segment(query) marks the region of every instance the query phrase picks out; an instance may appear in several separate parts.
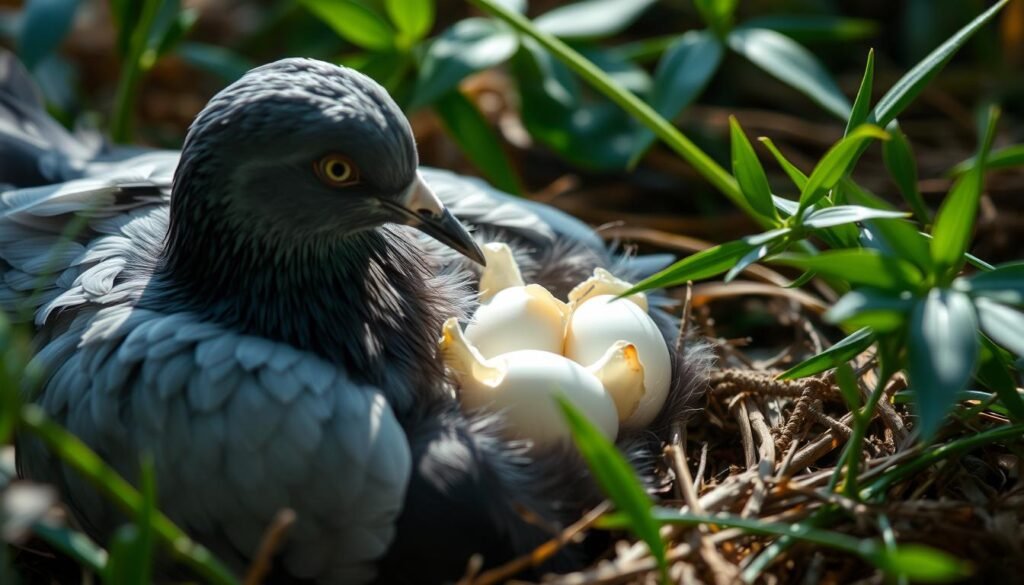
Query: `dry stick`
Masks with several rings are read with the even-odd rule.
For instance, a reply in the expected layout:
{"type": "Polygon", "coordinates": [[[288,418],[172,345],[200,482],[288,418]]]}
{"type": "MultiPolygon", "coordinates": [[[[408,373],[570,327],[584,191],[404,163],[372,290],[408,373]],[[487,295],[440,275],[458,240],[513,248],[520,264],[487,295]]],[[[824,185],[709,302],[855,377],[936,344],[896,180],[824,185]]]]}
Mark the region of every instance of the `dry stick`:
{"type": "Polygon", "coordinates": [[[248,570],[242,585],[260,585],[271,568],[274,557],[280,549],[290,529],[296,520],[296,513],[291,508],[283,508],[278,511],[264,532],[256,555],[248,570]]]}
{"type": "Polygon", "coordinates": [[[707,462],[709,447],[709,443],[705,442],[702,445],[701,454],[696,475],[696,479],[694,489],[698,492],[703,488],[703,479],[707,462]]]}
{"type": "Polygon", "coordinates": [[[738,424],[744,451],[746,468],[749,470],[756,464],[755,451],[750,420],[745,401],[741,396],[735,398],[729,408],[730,412],[734,415],[738,424]]]}
{"type": "Polygon", "coordinates": [[[542,564],[553,556],[582,532],[588,529],[603,515],[610,509],[610,502],[604,501],[575,522],[563,530],[560,534],[537,547],[531,552],[493,569],[489,570],[470,580],[459,581],[468,585],[491,585],[504,582],[514,575],[528,568],[534,568],[542,564]]]}

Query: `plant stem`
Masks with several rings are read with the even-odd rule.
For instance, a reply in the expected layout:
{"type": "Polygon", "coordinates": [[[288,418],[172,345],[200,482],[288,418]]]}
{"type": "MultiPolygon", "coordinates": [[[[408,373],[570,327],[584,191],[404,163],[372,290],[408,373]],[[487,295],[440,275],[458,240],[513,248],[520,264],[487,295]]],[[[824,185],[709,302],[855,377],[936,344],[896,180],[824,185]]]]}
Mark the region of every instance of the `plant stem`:
{"type": "Polygon", "coordinates": [[[716,188],[752,217],[758,217],[743,196],[734,177],[654,110],[634,94],[618,85],[602,70],[559,39],[537,28],[525,17],[503,6],[494,0],[468,0],[473,4],[503,21],[521,33],[534,39],[563,62],[596,89],[636,118],[687,161],[716,188]]]}
{"type": "MultiPolygon", "coordinates": [[[[890,377],[887,372],[881,371],[876,386],[870,395],[865,405],[855,414],[853,431],[846,447],[843,457],[845,461],[847,470],[843,488],[844,494],[848,497],[856,500],[858,495],[857,490],[861,451],[863,442],[877,406],[884,393],[885,388],[890,377]]],[[[837,467],[837,472],[844,467],[841,465],[837,467]]]]}
{"type": "MultiPolygon", "coordinates": [[[[21,411],[21,423],[23,427],[38,437],[66,464],[72,467],[132,516],[137,516],[144,504],[141,494],[110,467],[78,438],[50,420],[37,405],[25,405],[21,411]]],[[[163,513],[153,512],[151,525],[155,533],[171,550],[175,556],[190,567],[207,582],[217,585],[238,585],[238,581],[227,568],[204,547],[193,541],[163,513]]]]}
{"type": "Polygon", "coordinates": [[[144,59],[148,45],[151,29],[162,0],[143,0],[143,5],[139,20],[132,32],[128,54],[123,63],[123,69],[116,93],[114,115],[111,124],[111,135],[114,141],[120,143],[128,142],[132,136],[132,116],[139,83],[142,75],[152,67],[151,59],[144,59]]]}

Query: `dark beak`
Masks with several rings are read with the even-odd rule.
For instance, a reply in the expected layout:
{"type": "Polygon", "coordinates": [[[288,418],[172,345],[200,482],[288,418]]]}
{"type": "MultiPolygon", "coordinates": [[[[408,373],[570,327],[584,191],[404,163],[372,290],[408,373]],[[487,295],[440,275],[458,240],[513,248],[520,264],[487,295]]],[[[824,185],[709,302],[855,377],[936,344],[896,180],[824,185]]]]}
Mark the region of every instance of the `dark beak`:
{"type": "Polygon", "coordinates": [[[400,214],[405,221],[401,222],[417,229],[481,265],[487,265],[483,253],[466,229],[445,207],[417,172],[416,178],[400,197],[397,203],[386,202],[386,204],[400,214]]]}

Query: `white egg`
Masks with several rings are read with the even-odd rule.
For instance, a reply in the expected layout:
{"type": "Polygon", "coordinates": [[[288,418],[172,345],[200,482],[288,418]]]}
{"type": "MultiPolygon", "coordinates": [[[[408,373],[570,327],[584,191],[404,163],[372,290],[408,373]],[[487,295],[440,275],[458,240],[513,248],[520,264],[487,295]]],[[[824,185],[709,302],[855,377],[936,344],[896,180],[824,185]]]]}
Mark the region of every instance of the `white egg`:
{"type": "Polygon", "coordinates": [[[531,440],[536,448],[546,448],[571,439],[569,427],[554,397],[560,393],[575,406],[611,441],[617,436],[619,421],[615,403],[600,380],[583,366],[558,354],[536,350],[520,350],[485,359],[463,336],[455,320],[446,322],[440,346],[445,361],[454,374],[459,386],[461,404],[466,411],[488,411],[502,413],[506,436],[531,440]]]}
{"type": "Polygon", "coordinates": [[[590,297],[573,309],[566,330],[564,355],[580,364],[590,364],[600,359],[612,345],[619,341],[625,341],[635,346],[643,370],[644,382],[644,393],[637,408],[622,424],[623,429],[636,430],[644,428],[651,423],[660,411],[666,399],[671,380],[671,359],[667,345],[655,323],[643,308],[627,299],[616,300],[615,295],[608,294],[590,297]]]}

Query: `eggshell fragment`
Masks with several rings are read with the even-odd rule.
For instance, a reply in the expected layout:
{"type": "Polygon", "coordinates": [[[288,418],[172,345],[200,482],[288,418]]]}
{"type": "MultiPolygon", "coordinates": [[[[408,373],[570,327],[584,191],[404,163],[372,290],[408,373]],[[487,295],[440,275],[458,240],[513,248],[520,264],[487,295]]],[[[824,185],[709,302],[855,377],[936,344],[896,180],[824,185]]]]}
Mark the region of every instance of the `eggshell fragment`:
{"type": "Polygon", "coordinates": [[[483,410],[502,413],[506,424],[506,436],[531,440],[535,448],[546,448],[571,439],[570,430],[553,396],[560,393],[575,406],[611,441],[617,436],[619,424],[616,406],[599,379],[584,367],[558,354],[535,350],[521,350],[503,354],[486,360],[463,336],[455,319],[446,321],[440,347],[446,363],[455,375],[460,388],[460,401],[464,409],[470,411],[483,410]]]}
{"type": "Polygon", "coordinates": [[[644,386],[645,392],[636,411],[621,424],[624,430],[639,430],[650,424],[659,413],[666,399],[670,383],[671,369],[671,360],[667,345],[660,331],[647,312],[636,303],[625,299],[617,300],[614,294],[592,296],[575,306],[569,318],[565,340],[564,355],[577,363],[586,364],[594,363],[614,344],[621,340],[634,345],[643,369],[644,386]]]}
{"type": "Polygon", "coordinates": [[[601,359],[586,369],[592,373],[600,380],[606,391],[614,401],[620,422],[627,420],[638,408],[645,391],[644,384],[644,370],[639,358],[635,345],[624,341],[618,341],[609,348],[601,359]]]}

